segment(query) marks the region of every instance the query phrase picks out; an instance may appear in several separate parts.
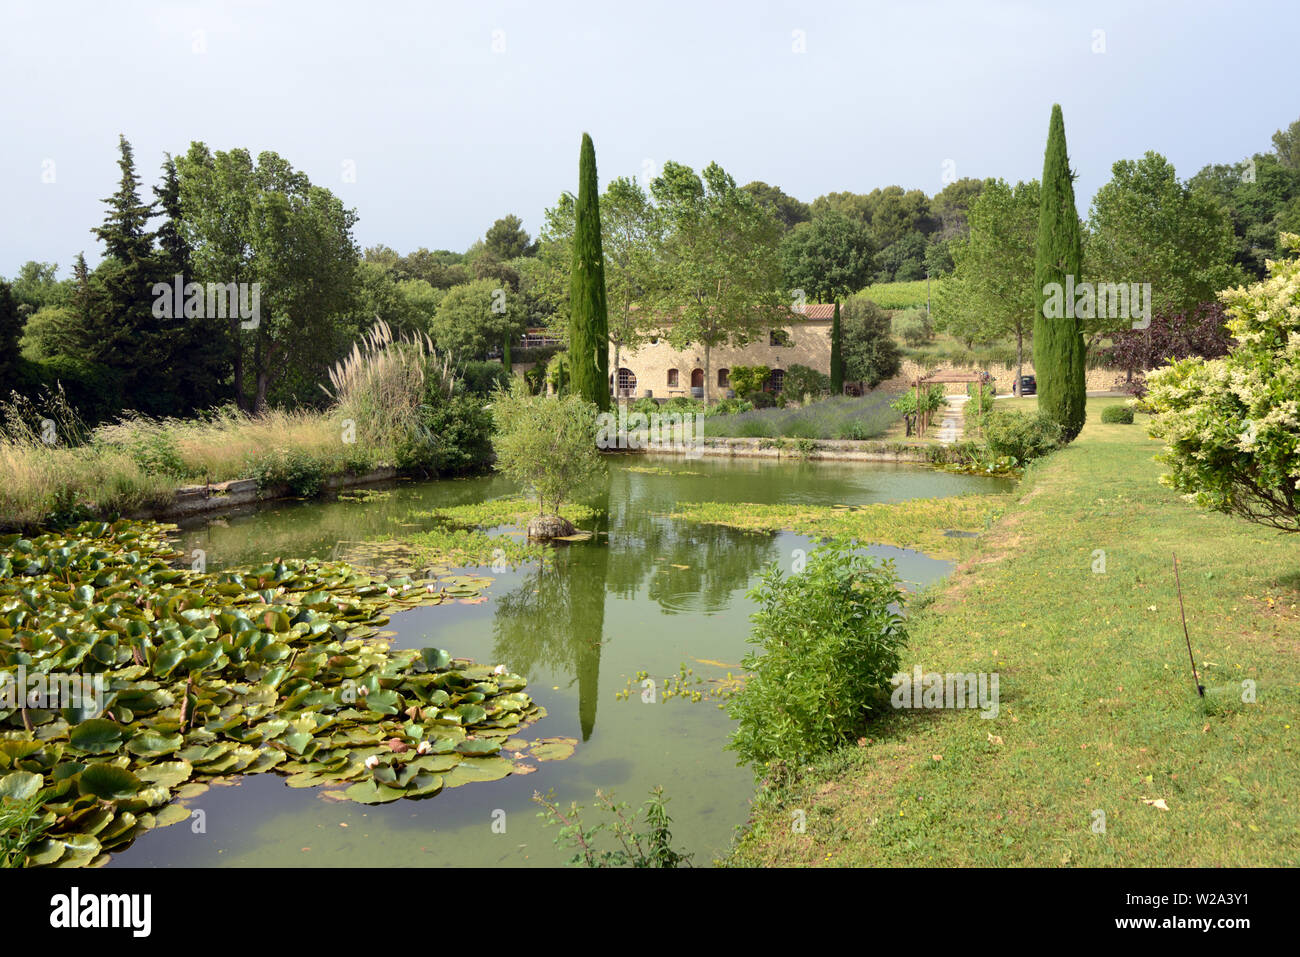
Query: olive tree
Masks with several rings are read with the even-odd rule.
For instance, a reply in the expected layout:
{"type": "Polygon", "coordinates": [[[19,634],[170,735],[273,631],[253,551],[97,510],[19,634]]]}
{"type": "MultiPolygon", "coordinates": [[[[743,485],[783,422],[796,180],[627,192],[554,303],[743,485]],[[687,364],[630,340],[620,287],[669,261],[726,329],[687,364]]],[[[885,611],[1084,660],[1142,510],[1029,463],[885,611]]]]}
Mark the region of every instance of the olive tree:
{"type": "Polygon", "coordinates": [[[493,444],[496,455],[495,468],[527,488],[538,498],[539,514],[528,526],[529,537],[547,538],[574,533],[572,524],[559,516],[561,505],[605,470],[597,445],[597,408],[593,403],[575,394],[563,396],[531,395],[521,378],[515,378],[509,390],[499,390],[492,396],[491,409],[496,429],[493,444]]]}

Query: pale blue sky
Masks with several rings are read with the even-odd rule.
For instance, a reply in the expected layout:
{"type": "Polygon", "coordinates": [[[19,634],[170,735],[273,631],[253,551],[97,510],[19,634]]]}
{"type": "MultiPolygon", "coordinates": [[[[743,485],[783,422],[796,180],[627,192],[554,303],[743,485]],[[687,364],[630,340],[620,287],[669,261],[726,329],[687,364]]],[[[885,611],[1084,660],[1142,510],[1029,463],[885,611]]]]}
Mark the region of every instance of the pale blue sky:
{"type": "Polygon", "coordinates": [[[1166,154],[1185,178],[1209,162],[1233,161],[1270,148],[1271,133],[1300,116],[1296,63],[1300,2],[1271,2],[767,2],[760,0],[619,3],[539,2],[88,2],[4,0],[0,13],[0,83],[5,147],[0,152],[0,274],[11,276],[25,260],[57,261],[64,276],[79,249],[94,263],[101,252],[89,229],[102,220],[101,200],[115,189],[117,133],[131,140],[146,187],[153,185],[164,150],[180,154],[196,138],[215,148],[273,149],[359,211],[358,244],[464,249],[501,215],[514,211],[535,236],[543,211],[563,189],[575,189],[580,135],[586,129],[594,137],[602,183],[619,174],[638,175],[669,158],[699,168],[715,159],[741,182],[763,179],[806,201],[834,189],[862,192],[895,183],[936,193],[948,159],[959,176],[1027,178],[1039,175],[1051,103],[1061,102],[1082,212],[1116,160],[1154,149],[1166,154]],[[1095,30],[1104,30],[1105,53],[1093,53],[1095,30]],[[344,161],[355,162],[355,182],[344,181],[344,161]]]}

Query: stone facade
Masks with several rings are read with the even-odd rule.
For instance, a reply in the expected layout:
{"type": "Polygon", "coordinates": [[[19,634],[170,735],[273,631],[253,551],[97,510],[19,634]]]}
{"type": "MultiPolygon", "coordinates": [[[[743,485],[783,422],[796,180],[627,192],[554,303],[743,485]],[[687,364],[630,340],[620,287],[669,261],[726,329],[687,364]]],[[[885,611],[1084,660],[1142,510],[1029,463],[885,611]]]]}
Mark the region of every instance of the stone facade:
{"type": "MultiPolygon", "coordinates": [[[[710,349],[708,394],[715,398],[724,397],[730,384],[727,374],[732,367],[766,365],[775,373],[787,371],[791,365],[800,364],[829,375],[833,306],[805,305],[804,317],[784,327],[784,337],[770,333],[743,347],[721,345],[710,349]]],[[[684,350],[676,350],[662,337],[634,351],[620,350],[616,368],[614,349],[611,345],[609,361],[618,396],[636,398],[651,395],[655,398],[700,397],[705,384],[705,358],[703,345],[694,345],[684,350]]],[[[781,376],[775,374],[772,389],[779,392],[781,376]]]]}

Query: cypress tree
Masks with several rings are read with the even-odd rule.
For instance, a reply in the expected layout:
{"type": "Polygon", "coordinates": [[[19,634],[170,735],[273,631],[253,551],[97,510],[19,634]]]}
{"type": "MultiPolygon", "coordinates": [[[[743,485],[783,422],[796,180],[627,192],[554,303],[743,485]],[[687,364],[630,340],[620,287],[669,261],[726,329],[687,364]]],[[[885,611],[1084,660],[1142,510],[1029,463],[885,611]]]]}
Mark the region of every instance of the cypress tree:
{"type": "Polygon", "coordinates": [[[840,395],[843,391],[843,366],[841,350],[841,331],[840,308],[837,300],[834,306],[833,320],[831,332],[830,381],[832,395],[840,395]]]}
{"type": "Polygon", "coordinates": [[[1039,409],[1059,424],[1067,441],[1072,440],[1084,426],[1086,391],[1084,343],[1081,322],[1068,304],[1059,317],[1047,315],[1048,285],[1055,284],[1064,291],[1069,276],[1076,288],[1081,281],[1082,245],[1080,225],[1075,205],[1072,174],[1069,168],[1062,112],[1058,103],[1052,110],[1042,178],[1035,275],[1037,309],[1034,318],[1033,347],[1039,409]]]}
{"type": "Polygon", "coordinates": [[[575,208],[575,233],[570,285],[570,370],[569,383],[572,391],[594,403],[602,412],[610,408],[610,394],[608,364],[608,326],[605,282],[604,277],[596,166],[593,143],[589,135],[584,132],[580,151],[579,191],[575,208]]]}

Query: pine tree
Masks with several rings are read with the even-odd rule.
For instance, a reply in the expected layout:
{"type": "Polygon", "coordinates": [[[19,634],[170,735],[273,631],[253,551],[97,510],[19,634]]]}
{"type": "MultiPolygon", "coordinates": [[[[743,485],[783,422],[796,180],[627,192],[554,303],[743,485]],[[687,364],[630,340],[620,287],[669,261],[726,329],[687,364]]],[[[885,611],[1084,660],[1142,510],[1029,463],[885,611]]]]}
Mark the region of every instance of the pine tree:
{"type": "Polygon", "coordinates": [[[165,218],[156,235],[158,242],[161,271],[181,274],[187,283],[192,277],[191,249],[183,233],[180,182],[176,164],[170,154],[165,154],[165,160],[162,166],[163,175],[162,184],[153,188],[158,210],[165,218]]]}
{"type": "Polygon", "coordinates": [[[837,300],[834,306],[833,320],[831,331],[830,378],[831,391],[833,395],[840,395],[843,391],[843,364],[841,352],[841,330],[840,307],[837,300]]]}
{"type": "Polygon", "coordinates": [[[75,318],[76,339],[79,358],[87,359],[92,357],[95,347],[91,339],[95,320],[96,298],[89,271],[83,252],[79,252],[73,265],[73,286],[70,302],[75,318]]]}
{"type": "Polygon", "coordinates": [[[1084,425],[1086,392],[1085,348],[1080,320],[1067,314],[1056,317],[1047,317],[1045,305],[1051,283],[1063,290],[1070,275],[1076,288],[1081,281],[1082,243],[1080,225],[1075,205],[1072,174],[1069,168],[1062,112],[1058,103],[1052,110],[1041,186],[1035,274],[1036,310],[1034,320],[1033,347],[1039,409],[1059,424],[1067,441],[1075,438],[1084,425]]]}
{"type": "Polygon", "coordinates": [[[106,258],[98,271],[103,299],[90,314],[89,359],[122,371],[125,396],[129,406],[150,414],[166,414],[174,411],[169,372],[172,330],[164,329],[153,315],[153,284],[158,278],[158,263],[153,246],[154,235],[146,228],[154,209],[140,201],[132,147],[123,135],[119,140],[121,177],[117,193],[104,200],[108,208],[103,225],[91,231],[105,244],[106,258]]]}
{"type": "Polygon", "coordinates": [[[608,364],[608,323],[602,249],[596,164],[593,144],[589,135],[584,132],[580,155],[579,190],[575,210],[575,228],[570,287],[570,384],[574,392],[585,397],[604,412],[610,408],[610,390],[608,364]]]}

